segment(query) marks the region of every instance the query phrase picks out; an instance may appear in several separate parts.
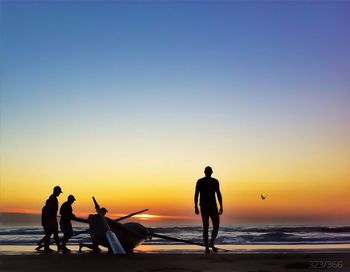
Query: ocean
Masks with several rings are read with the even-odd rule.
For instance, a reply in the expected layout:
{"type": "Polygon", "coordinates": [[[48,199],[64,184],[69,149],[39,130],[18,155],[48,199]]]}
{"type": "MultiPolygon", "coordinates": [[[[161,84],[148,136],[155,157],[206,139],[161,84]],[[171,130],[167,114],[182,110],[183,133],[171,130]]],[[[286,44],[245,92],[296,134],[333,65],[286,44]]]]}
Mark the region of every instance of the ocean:
{"type": "MultiPolygon", "coordinates": [[[[294,245],[303,244],[307,245],[320,244],[350,244],[350,226],[274,226],[221,226],[216,242],[217,244],[224,245],[294,245]]],[[[0,246],[18,245],[22,246],[27,245],[35,246],[38,241],[43,237],[43,231],[42,227],[2,227],[0,230],[0,246]]],[[[152,228],[152,231],[155,233],[195,242],[202,243],[202,230],[201,226],[166,226],[152,228]]],[[[145,245],[171,245],[182,244],[179,242],[169,241],[154,237],[144,242],[145,245]]],[[[73,236],[68,243],[71,245],[77,245],[81,242],[87,243],[91,241],[88,233],[73,236]]],[[[74,233],[86,230],[86,227],[74,227],[74,233]]]]}

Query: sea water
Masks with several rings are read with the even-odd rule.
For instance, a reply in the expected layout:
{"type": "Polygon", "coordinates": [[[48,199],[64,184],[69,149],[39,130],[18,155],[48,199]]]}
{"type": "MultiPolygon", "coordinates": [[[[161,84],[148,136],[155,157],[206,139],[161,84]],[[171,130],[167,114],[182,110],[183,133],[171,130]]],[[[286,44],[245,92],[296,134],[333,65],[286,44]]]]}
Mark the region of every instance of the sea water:
{"type": "MultiPolygon", "coordinates": [[[[279,225],[257,226],[227,226],[221,226],[216,242],[222,248],[238,252],[254,252],[264,250],[269,251],[288,250],[341,250],[350,252],[350,226],[283,226],[279,225]]],[[[38,242],[44,235],[42,227],[4,227],[0,229],[0,252],[10,251],[32,252],[38,242]]],[[[188,251],[195,252],[202,252],[201,248],[194,245],[186,245],[180,242],[175,242],[153,237],[145,241],[143,245],[137,248],[136,251],[141,252],[184,252],[188,251]]],[[[198,243],[202,243],[202,230],[201,226],[165,226],[152,228],[151,232],[198,243]]],[[[88,233],[84,233],[71,238],[68,244],[72,249],[77,249],[80,242],[87,243],[91,243],[91,239],[88,233]]],[[[74,232],[80,232],[86,230],[86,227],[74,227],[74,232]]]]}

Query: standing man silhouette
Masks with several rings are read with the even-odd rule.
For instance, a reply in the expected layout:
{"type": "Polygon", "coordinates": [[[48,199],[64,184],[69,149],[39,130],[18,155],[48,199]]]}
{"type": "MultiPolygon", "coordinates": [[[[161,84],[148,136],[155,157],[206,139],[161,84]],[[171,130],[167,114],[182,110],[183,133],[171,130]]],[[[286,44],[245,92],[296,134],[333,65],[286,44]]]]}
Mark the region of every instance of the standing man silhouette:
{"type": "Polygon", "coordinates": [[[210,253],[209,248],[210,246],[215,253],[217,249],[214,245],[216,237],[218,233],[220,221],[220,216],[223,212],[222,197],[219,186],[219,183],[217,179],[211,177],[213,171],[211,167],[207,166],[204,171],[205,176],[197,181],[196,186],[194,198],[195,208],[195,214],[199,215],[198,202],[198,196],[200,196],[200,200],[199,202],[201,215],[202,219],[203,229],[203,236],[205,247],[206,247],[205,252],[210,253]],[[211,218],[213,228],[210,243],[208,243],[209,218],[211,218]],[[218,210],[215,195],[216,194],[220,205],[220,209],[218,210]]]}
{"type": "Polygon", "coordinates": [[[45,243],[45,252],[48,253],[54,251],[49,247],[50,239],[50,238],[52,234],[54,235],[54,239],[57,246],[57,251],[59,251],[60,247],[59,241],[58,230],[57,216],[58,208],[58,202],[57,198],[62,192],[61,188],[59,186],[55,186],[53,192],[47,200],[45,205],[42,210],[42,224],[44,229],[45,235],[44,239],[45,243]]]}

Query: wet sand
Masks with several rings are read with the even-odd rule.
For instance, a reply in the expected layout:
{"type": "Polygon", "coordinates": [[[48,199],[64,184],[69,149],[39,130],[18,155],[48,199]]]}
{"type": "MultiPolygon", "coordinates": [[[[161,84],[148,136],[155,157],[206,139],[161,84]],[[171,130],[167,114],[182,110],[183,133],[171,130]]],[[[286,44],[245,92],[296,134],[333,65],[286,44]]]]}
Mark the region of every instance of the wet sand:
{"type": "Polygon", "coordinates": [[[0,256],[0,271],[5,272],[30,271],[68,272],[103,271],[134,272],[180,271],[185,272],[206,271],[204,272],[215,271],[260,272],[306,271],[320,271],[329,272],[337,271],[341,272],[350,271],[350,252],[346,253],[292,253],[259,253],[209,254],[137,254],[122,256],[118,256],[106,254],[94,254],[90,253],[82,254],[59,254],[55,253],[47,255],[4,255],[0,256]]]}

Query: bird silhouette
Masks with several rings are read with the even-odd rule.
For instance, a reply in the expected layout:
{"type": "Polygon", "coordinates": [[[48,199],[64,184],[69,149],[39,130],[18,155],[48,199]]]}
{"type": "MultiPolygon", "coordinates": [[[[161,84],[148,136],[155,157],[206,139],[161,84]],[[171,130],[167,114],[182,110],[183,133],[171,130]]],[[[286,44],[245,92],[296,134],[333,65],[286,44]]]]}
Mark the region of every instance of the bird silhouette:
{"type": "Polygon", "coordinates": [[[267,198],[265,196],[261,195],[262,200],[265,200],[267,198]]]}

